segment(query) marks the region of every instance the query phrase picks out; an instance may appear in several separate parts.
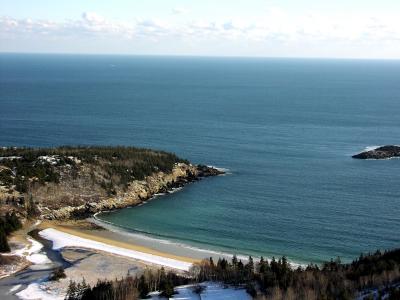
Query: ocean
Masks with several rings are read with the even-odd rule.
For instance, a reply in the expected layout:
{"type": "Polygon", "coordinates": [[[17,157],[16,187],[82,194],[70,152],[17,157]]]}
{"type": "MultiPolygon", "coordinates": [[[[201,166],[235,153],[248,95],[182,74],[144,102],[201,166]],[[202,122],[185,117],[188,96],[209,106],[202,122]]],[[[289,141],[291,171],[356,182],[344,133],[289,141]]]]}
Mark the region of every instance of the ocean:
{"type": "Polygon", "coordinates": [[[290,261],[302,263],[318,263],[338,256],[344,261],[350,261],[362,252],[400,247],[400,159],[356,161],[350,157],[368,147],[400,143],[400,61],[237,58],[116,56],[0,54],[0,146],[112,145],[131,145],[171,151],[190,161],[228,169],[227,175],[203,180],[187,186],[178,192],[157,198],[142,206],[99,215],[101,219],[124,229],[183,245],[237,254],[269,257],[286,255],[290,261]]]}

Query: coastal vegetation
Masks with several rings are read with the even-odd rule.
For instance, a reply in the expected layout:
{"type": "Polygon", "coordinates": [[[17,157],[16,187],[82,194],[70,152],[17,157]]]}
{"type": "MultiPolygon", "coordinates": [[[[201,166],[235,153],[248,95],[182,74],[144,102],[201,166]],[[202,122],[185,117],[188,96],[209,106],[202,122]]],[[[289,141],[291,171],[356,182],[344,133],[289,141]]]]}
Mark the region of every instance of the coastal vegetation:
{"type": "Polygon", "coordinates": [[[67,291],[66,300],[77,300],[102,299],[106,300],[110,299],[119,300],[130,300],[146,298],[149,293],[155,291],[160,291],[162,296],[168,298],[174,296],[174,286],[177,286],[187,284],[191,282],[190,278],[171,271],[167,272],[162,268],[156,271],[146,270],[140,277],[134,277],[128,276],[122,279],[117,279],[113,281],[99,280],[95,286],[91,287],[84,281],[77,283],[71,280],[67,291]]]}
{"type": "Polygon", "coordinates": [[[103,147],[99,146],[83,147],[75,147],[65,146],[57,148],[4,148],[0,149],[0,155],[1,159],[0,164],[4,167],[0,173],[0,180],[3,185],[10,187],[14,184],[17,191],[24,193],[28,192],[32,186],[33,181],[43,185],[47,182],[58,183],[62,175],[63,167],[67,166],[70,169],[73,176],[78,176],[79,169],[78,164],[89,164],[95,173],[97,168],[101,168],[104,173],[105,180],[99,183],[106,189],[111,189],[116,185],[126,188],[129,183],[133,180],[141,180],[156,171],[169,172],[172,170],[174,164],[179,162],[190,163],[186,160],[178,158],[175,154],[141,148],[129,147],[103,147]]]}
{"type": "Polygon", "coordinates": [[[63,267],[60,266],[60,267],[55,268],[52,272],[49,278],[50,281],[57,281],[61,279],[66,278],[66,275],[63,267]]]}
{"type": "Polygon", "coordinates": [[[0,217],[0,252],[9,252],[10,248],[7,240],[7,236],[11,234],[12,232],[17,230],[21,228],[23,226],[22,225],[19,219],[14,212],[11,213],[7,212],[4,217],[0,217]]]}
{"type": "Polygon", "coordinates": [[[223,173],[213,168],[201,165],[192,165],[186,160],[178,157],[172,153],[141,148],[129,147],[104,147],[100,146],[80,147],[65,146],[56,148],[0,148],[0,216],[10,209],[15,210],[22,217],[41,215],[48,219],[60,219],[81,218],[102,210],[120,208],[138,204],[160,192],[167,192],[172,188],[182,186],[187,183],[204,177],[218,175],[223,173]]]}
{"type": "Polygon", "coordinates": [[[119,280],[111,281],[100,281],[93,287],[88,286],[85,282],[79,283],[71,282],[68,290],[66,299],[72,300],[81,299],[137,299],[146,297],[150,291],[160,291],[166,298],[174,294],[174,286],[191,283],[200,295],[203,289],[198,283],[206,281],[213,281],[228,285],[245,288],[250,295],[258,299],[302,299],[306,300],[317,299],[335,300],[340,299],[352,299],[361,294],[368,300],[374,291],[379,297],[385,295],[385,299],[399,299],[400,267],[400,249],[382,252],[378,251],[372,254],[362,255],[351,263],[344,264],[338,259],[327,262],[320,266],[312,265],[302,268],[293,269],[285,257],[268,261],[262,258],[257,263],[250,257],[245,264],[235,256],[231,261],[222,258],[215,263],[211,257],[193,266],[188,275],[178,275],[171,272],[167,273],[162,269],[155,272],[147,271],[139,277],[127,277],[119,280]]]}
{"type": "Polygon", "coordinates": [[[141,148],[117,146],[116,147],[100,146],[78,147],[65,146],[56,148],[28,148],[6,147],[0,148],[0,215],[2,219],[0,228],[1,252],[9,249],[6,238],[14,224],[9,224],[10,216],[6,213],[13,212],[12,216],[22,220],[35,218],[56,219],[61,220],[85,218],[99,211],[126,207],[139,204],[157,193],[166,192],[175,187],[181,187],[187,183],[204,177],[218,175],[222,173],[216,169],[201,165],[195,166],[171,153],[141,148]]]}
{"type": "Polygon", "coordinates": [[[179,158],[175,155],[167,152],[131,147],[65,147],[55,148],[0,148],[0,252],[10,251],[6,237],[13,231],[21,227],[20,219],[38,217],[44,209],[52,210],[70,205],[79,204],[117,194],[117,191],[126,190],[128,185],[135,180],[141,180],[155,172],[171,172],[175,164],[181,162],[187,163],[187,161],[179,158]],[[85,197],[86,190],[93,197],[85,197]],[[48,193],[56,196],[50,199],[48,193]]]}

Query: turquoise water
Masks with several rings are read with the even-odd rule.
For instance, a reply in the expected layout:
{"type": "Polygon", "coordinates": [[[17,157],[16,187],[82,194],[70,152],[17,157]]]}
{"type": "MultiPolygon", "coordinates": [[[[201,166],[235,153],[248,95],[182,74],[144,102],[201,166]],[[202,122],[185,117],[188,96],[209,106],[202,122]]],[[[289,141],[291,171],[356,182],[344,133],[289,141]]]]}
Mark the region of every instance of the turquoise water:
{"type": "Polygon", "coordinates": [[[271,256],[285,255],[297,262],[316,262],[338,256],[347,261],[363,252],[400,246],[400,160],[368,161],[353,160],[350,156],[369,146],[400,143],[400,61],[386,61],[208,58],[35,55],[1,54],[0,62],[0,145],[54,146],[64,144],[82,144],[135,145],[172,151],[189,160],[229,169],[229,175],[205,180],[186,187],[181,191],[155,200],[139,207],[101,215],[102,219],[124,227],[155,235],[160,238],[208,249],[220,250],[232,253],[271,256]]]}

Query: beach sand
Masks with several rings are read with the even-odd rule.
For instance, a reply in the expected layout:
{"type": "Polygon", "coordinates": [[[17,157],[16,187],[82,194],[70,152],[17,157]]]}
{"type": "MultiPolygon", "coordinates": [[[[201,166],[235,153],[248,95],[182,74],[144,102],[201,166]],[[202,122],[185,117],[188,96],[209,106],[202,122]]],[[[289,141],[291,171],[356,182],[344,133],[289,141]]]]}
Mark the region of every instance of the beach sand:
{"type": "MultiPolygon", "coordinates": [[[[135,244],[127,237],[104,229],[90,222],[84,221],[70,221],[61,223],[59,222],[44,221],[39,226],[39,230],[43,230],[51,228],[63,233],[84,239],[129,251],[129,250],[147,255],[151,255],[157,257],[164,258],[181,262],[187,263],[187,265],[200,261],[201,260],[192,257],[177,255],[167,252],[160,251],[156,249],[135,244]]],[[[86,247],[93,250],[90,243],[88,242],[86,247]]],[[[142,261],[146,264],[146,258],[142,261]]],[[[102,251],[108,252],[106,249],[102,251]]],[[[80,247],[78,244],[76,247],[80,247]]],[[[155,263],[151,263],[152,266],[155,263]]],[[[71,244],[70,246],[75,246],[71,244]]]]}
{"type": "MultiPolygon", "coordinates": [[[[84,221],[68,221],[64,222],[44,221],[37,227],[39,237],[53,241],[53,249],[59,250],[64,260],[71,264],[65,270],[66,278],[56,281],[49,281],[44,278],[32,282],[17,293],[19,298],[28,300],[37,299],[64,299],[70,280],[81,282],[84,278],[87,284],[94,286],[98,280],[112,280],[130,275],[139,276],[147,269],[158,269],[165,265],[166,271],[170,269],[179,272],[187,271],[196,259],[174,255],[138,245],[125,241],[123,236],[117,235],[92,223],[84,221]]],[[[41,262],[37,262],[32,268],[42,268],[41,262]]]]}

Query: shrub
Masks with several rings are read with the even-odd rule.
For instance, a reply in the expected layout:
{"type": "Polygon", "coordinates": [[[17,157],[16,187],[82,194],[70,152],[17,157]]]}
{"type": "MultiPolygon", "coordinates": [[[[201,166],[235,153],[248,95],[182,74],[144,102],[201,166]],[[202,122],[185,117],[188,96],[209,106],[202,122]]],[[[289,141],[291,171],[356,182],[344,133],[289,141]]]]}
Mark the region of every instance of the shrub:
{"type": "Polygon", "coordinates": [[[57,267],[57,268],[53,270],[53,271],[49,277],[49,280],[52,281],[58,281],[60,279],[66,278],[66,273],[65,275],[64,268],[62,267],[57,267]]]}

